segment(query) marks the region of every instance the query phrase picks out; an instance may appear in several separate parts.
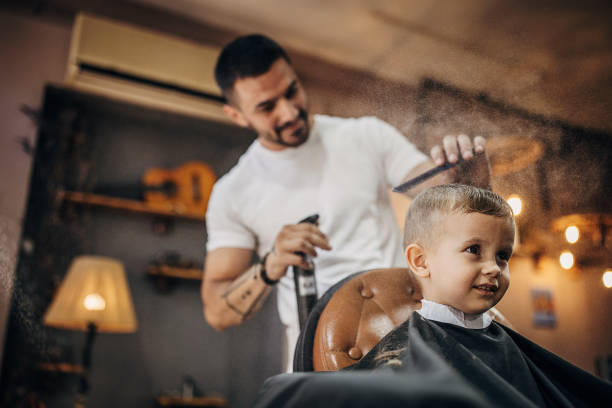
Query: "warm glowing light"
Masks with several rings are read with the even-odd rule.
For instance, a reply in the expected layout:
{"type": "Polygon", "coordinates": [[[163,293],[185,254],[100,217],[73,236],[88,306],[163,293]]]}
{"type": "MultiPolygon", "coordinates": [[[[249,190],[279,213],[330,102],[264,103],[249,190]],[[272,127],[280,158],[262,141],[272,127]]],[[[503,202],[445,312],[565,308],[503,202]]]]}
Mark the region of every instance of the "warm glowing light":
{"type": "Polygon", "coordinates": [[[603,283],[606,288],[611,288],[612,286],[612,270],[608,269],[603,273],[602,278],[603,283]]]}
{"type": "Polygon", "coordinates": [[[567,241],[567,242],[572,244],[577,242],[579,240],[580,232],[577,226],[573,225],[569,226],[565,229],[565,237],[567,241]]]}
{"type": "Polygon", "coordinates": [[[507,200],[508,203],[512,209],[513,212],[515,216],[518,216],[522,211],[522,202],[521,198],[517,195],[511,195],[507,200]]]}
{"type": "Polygon", "coordinates": [[[106,302],[104,298],[100,295],[96,293],[91,293],[93,294],[88,294],[85,298],[83,303],[86,309],[95,311],[104,310],[106,307],[106,302]]]}
{"type": "Polygon", "coordinates": [[[573,254],[569,251],[565,251],[560,255],[559,260],[561,267],[568,270],[572,268],[574,264],[574,258],[573,254]]]}

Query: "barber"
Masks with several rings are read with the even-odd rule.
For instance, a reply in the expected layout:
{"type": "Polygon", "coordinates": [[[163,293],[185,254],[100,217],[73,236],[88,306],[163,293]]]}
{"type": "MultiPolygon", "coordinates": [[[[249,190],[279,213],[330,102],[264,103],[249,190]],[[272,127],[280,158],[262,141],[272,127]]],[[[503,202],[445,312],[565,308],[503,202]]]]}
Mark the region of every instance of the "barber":
{"type": "Polygon", "coordinates": [[[276,42],[260,34],[237,38],[222,50],[215,68],[216,81],[226,99],[224,111],[233,122],[256,132],[257,138],[235,166],[215,184],[206,214],[207,248],[204,277],[201,292],[206,320],[214,329],[221,330],[241,324],[257,312],[273,288],[277,288],[279,315],[285,329],[285,368],[290,371],[299,330],[294,284],[288,267],[296,265],[306,269],[313,267],[296,251],[316,257],[317,293],[322,294],[335,283],[355,272],[367,269],[405,265],[401,249],[401,238],[388,197],[388,189],[435,166],[464,159],[461,165],[439,175],[423,186],[457,181],[469,171],[476,184],[488,186],[490,173],[485,153],[485,140],[481,137],[471,139],[466,135],[444,137],[443,145],[432,148],[429,157],[421,152],[392,126],[374,117],[350,119],[309,114],[307,96],[287,54],[276,42]],[[300,219],[315,213],[320,214],[319,225],[296,224],[300,219]],[[255,251],[260,261],[252,265],[255,251]]]}

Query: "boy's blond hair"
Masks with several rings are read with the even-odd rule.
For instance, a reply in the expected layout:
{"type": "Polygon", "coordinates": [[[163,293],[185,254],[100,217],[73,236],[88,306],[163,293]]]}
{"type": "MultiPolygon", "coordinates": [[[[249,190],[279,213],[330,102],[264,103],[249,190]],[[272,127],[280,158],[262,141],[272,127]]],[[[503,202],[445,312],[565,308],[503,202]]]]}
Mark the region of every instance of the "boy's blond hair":
{"type": "Polygon", "coordinates": [[[428,188],[415,197],[408,210],[405,221],[404,238],[403,243],[405,248],[412,243],[416,243],[426,246],[430,244],[435,237],[439,235],[440,216],[455,214],[481,213],[498,217],[507,217],[514,221],[512,209],[502,197],[491,191],[472,186],[459,184],[448,184],[428,188]]]}

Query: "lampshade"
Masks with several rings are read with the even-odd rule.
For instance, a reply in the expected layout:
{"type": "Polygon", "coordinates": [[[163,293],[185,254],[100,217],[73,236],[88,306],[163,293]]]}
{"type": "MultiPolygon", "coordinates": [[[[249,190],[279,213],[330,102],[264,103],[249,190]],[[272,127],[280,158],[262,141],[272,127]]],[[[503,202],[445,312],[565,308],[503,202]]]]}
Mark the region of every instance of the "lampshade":
{"type": "Polygon", "coordinates": [[[129,333],[137,330],[137,322],[129,289],[122,263],[114,259],[100,256],[79,256],[73,260],[68,271],[44,317],[44,324],[51,326],[79,330],[88,330],[89,324],[95,324],[97,332],[129,333]]]}

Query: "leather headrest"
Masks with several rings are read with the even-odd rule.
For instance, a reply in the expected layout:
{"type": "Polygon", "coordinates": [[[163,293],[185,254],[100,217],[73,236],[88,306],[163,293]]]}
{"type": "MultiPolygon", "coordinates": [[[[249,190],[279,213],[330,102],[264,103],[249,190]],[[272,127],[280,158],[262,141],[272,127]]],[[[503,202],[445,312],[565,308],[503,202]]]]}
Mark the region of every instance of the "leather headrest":
{"type": "Polygon", "coordinates": [[[334,294],[320,316],[314,338],[313,365],[315,371],[326,371],[337,370],[356,363],[375,346],[382,337],[409,318],[413,311],[420,308],[421,291],[417,281],[408,268],[388,268],[369,271],[359,275],[346,283],[334,294]]]}

